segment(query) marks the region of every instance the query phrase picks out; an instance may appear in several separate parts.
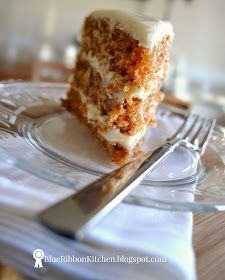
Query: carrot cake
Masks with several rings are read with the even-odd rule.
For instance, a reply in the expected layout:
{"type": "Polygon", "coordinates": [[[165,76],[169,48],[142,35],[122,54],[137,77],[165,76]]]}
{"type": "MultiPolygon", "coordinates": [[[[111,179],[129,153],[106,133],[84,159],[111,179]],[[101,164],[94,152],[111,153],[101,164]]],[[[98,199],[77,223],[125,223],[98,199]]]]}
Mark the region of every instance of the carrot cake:
{"type": "Polygon", "coordinates": [[[105,146],[113,162],[117,164],[124,164],[140,153],[140,144],[149,126],[156,124],[155,117],[155,109],[164,96],[160,91],[168,65],[168,58],[171,44],[174,35],[172,25],[168,22],[143,16],[135,15],[123,11],[113,10],[99,10],[92,13],[86,18],[82,31],[81,47],[77,57],[67,97],[63,102],[63,106],[70,112],[75,115],[93,131],[95,135],[105,146]]]}

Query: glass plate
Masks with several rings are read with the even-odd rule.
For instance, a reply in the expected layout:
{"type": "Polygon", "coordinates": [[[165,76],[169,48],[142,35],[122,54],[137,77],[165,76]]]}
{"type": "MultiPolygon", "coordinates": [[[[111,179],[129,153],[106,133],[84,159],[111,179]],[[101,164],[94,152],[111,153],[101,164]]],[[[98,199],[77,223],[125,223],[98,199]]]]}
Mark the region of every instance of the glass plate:
{"type": "MultiPolygon", "coordinates": [[[[116,168],[111,164],[103,147],[93,138],[88,129],[61,108],[60,104],[69,86],[65,84],[14,82],[16,83],[0,83],[0,158],[30,173],[68,188],[78,189],[116,168]]],[[[151,173],[145,179],[123,202],[143,206],[170,210],[193,211],[220,211],[225,209],[225,128],[216,126],[213,136],[201,161],[197,161],[197,155],[191,151],[181,147],[172,154],[151,173]]],[[[173,134],[183,121],[185,111],[165,105],[161,105],[158,110],[157,115],[158,124],[157,128],[150,128],[142,146],[145,153],[154,147],[165,142],[166,138],[173,134]]]]}

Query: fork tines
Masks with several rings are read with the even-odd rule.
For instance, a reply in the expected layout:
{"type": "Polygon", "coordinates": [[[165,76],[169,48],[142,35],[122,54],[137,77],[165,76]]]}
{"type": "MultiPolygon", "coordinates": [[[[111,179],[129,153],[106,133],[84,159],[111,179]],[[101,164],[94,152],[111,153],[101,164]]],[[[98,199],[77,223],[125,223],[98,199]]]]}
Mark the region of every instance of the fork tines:
{"type": "Polygon", "coordinates": [[[201,117],[199,115],[188,112],[184,119],[184,121],[182,124],[173,136],[168,141],[173,143],[180,140],[184,140],[188,143],[191,144],[194,149],[200,151],[198,152],[204,153],[204,151],[212,134],[216,121],[217,120],[212,120],[201,117]]]}

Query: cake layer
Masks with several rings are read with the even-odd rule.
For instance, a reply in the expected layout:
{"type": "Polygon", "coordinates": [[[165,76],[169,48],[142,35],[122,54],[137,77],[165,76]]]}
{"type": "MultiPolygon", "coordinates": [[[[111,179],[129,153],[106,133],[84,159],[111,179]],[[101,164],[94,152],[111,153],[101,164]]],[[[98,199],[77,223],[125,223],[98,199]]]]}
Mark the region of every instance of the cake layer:
{"type": "Polygon", "coordinates": [[[101,74],[103,87],[107,87],[111,84],[111,89],[115,91],[129,91],[130,86],[138,88],[143,87],[147,88],[153,85],[151,84],[157,82],[159,89],[166,74],[168,59],[168,53],[171,43],[171,39],[169,35],[165,35],[152,50],[139,46],[139,41],[133,38],[130,34],[116,26],[110,28],[110,21],[106,18],[97,19],[90,16],[86,20],[83,31],[81,50],[78,58],[81,60],[89,61],[89,64],[101,74]]]}
{"type": "Polygon", "coordinates": [[[151,49],[161,41],[164,36],[169,35],[172,40],[174,36],[173,27],[169,22],[151,18],[144,16],[132,14],[124,11],[114,10],[99,10],[92,13],[91,16],[97,18],[105,18],[109,19],[112,27],[117,26],[121,28],[131,35],[132,37],[138,41],[140,46],[151,49]]]}

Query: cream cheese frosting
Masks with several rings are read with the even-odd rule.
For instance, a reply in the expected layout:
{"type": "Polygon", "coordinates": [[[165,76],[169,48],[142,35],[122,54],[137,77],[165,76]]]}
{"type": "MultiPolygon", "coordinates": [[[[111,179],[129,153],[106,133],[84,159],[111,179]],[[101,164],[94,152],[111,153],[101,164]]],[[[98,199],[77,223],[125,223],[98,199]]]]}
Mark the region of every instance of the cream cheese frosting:
{"type": "Polygon", "coordinates": [[[105,86],[109,84],[113,81],[114,73],[106,69],[106,65],[100,61],[99,60],[96,56],[92,55],[92,53],[90,52],[88,53],[82,53],[81,58],[84,60],[88,61],[91,66],[95,71],[99,73],[102,79],[103,83],[105,86]]]}
{"type": "Polygon", "coordinates": [[[170,22],[158,19],[154,19],[146,16],[137,15],[123,11],[117,10],[98,10],[93,12],[90,16],[97,18],[105,18],[109,19],[111,25],[114,26],[116,25],[130,34],[135,39],[139,41],[139,45],[147,48],[152,49],[157,43],[161,41],[163,37],[167,35],[170,36],[170,39],[173,40],[174,34],[173,28],[170,22]]]}
{"type": "Polygon", "coordinates": [[[86,105],[87,113],[87,117],[88,121],[96,120],[101,124],[105,125],[106,124],[108,120],[108,116],[102,116],[99,109],[96,105],[88,103],[86,105]]]}
{"type": "Polygon", "coordinates": [[[101,134],[103,138],[104,138],[109,142],[113,144],[119,143],[120,145],[124,147],[128,150],[133,150],[137,143],[141,140],[144,135],[146,131],[146,129],[144,129],[141,131],[133,135],[125,135],[118,130],[120,129],[114,128],[110,128],[101,134]]]}

